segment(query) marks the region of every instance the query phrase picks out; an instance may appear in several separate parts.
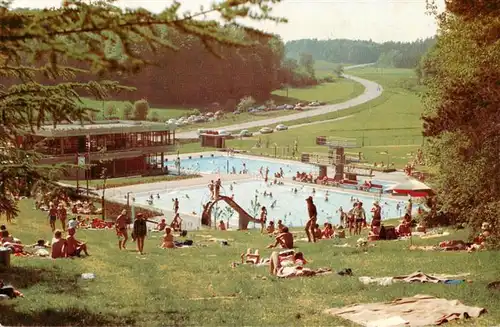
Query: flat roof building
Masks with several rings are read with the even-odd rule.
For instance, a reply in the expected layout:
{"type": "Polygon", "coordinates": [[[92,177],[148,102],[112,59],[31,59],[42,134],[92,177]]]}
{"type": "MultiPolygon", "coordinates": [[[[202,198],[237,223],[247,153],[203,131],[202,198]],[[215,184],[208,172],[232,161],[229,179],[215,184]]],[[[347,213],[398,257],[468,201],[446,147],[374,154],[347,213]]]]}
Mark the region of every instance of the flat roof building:
{"type": "MultiPolygon", "coordinates": [[[[87,173],[89,179],[99,178],[103,167],[107,168],[108,177],[121,177],[135,175],[146,175],[161,174],[165,172],[163,168],[164,157],[167,152],[174,150],[175,140],[175,125],[143,121],[104,121],[81,124],[76,123],[72,124],[45,125],[33,132],[27,134],[20,142],[19,146],[32,149],[43,155],[42,164],[83,164],[92,165],[87,173]]],[[[85,170],[75,167],[68,169],[70,178],[85,178],[85,170]]]]}

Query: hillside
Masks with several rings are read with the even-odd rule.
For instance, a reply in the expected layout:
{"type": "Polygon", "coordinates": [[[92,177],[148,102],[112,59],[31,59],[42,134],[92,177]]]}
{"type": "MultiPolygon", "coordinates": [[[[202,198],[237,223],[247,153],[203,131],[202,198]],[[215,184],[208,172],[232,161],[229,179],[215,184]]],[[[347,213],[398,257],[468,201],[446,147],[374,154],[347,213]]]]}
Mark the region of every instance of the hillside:
{"type": "Polygon", "coordinates": [[[335,63],[341,63],[360,64],[377,62],[382,66],[398,68],[415,68],[418,64],[423,54],[436,43],[436,38],[430,38],[423,40],[420,39],[412,42],[392,42],[378,43],[371,41],[339,39],[328,40],[306,39],[296,40],[290,41],[285,44],[285,52],[287,57],[295,59],[299,58],[302,53],[306,53],[311,54],[316,61],[320,60],[335,63]]]}

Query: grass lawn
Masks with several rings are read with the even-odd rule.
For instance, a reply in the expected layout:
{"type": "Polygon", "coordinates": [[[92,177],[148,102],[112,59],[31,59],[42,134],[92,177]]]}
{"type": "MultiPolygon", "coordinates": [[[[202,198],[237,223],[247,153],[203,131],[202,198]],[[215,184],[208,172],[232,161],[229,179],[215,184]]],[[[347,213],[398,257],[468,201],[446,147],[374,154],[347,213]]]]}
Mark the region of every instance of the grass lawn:
{"type": "MultiPolygon", "coordinates": [[[[415,77],[412,70],[404,69],[390,69],[365,68],[353,70],[352,74],[378,82],[384,87],[384,92],[381,97],[359,106],[336,112],[309,118],[288,122],[288,126],[304,123],[315,122],[342,117],[353,116],[334,122],[328,122],[291,129],[285,132],[278,132],[260,137],[264,144],[269,139],[270,148],[254,148],[257,141],[258,136],[251,139],[229,141],[228,146],[238,149],[246,149],[255,154],[274,155],[273,143],[282,148],[291,147],[296,139],[299,144],[299,152],[326,152],[329,148],[322,146],[316,146],[315,141],[315,136],[331,136],[357,139],[359,148],[345,150],[349,152],[356,152],[361,151],[369,162],[393,162],[398,166],[404,166],[414,154],[423,141],[421,133],[421,125],[420,116],[422,112],[422,106],[418,94],[414,91],[406,89],[412,82],[415,77]],[[379,152],[389,152],[383,155],[379,152]]],[[[282,149],[278,149],[278,154],[282,153],[282,149]]]]}
{"type": "Polygon", "coordinates": [[[296,103],[299,101],[309,101],[307,102],[318,101],[333,104],[343,102],[353,98],[363,93],[364,87],[360,84],[348,79],[340,79],[333,83],[324,83],[319,85],[306,88],[288,88],[288,99],[286,89],[274,91],[272,96],[276,103],[296,103]]]}
{"type": "MultiPolygon", "coordinates": [[[[180,176],[170,175],[163,175],[159,176],[151,176],[147,177],[141,176],[137,176],[117,178],[113,178],[107,179],[106,184],[107,188],[118,187],[127,185],[142,184],[152,183],[159,182],[167,181],[180,180],[198,177],[198,175],[184,175],[180,176]]],[[[101,179],[89,180],[89,187],[94,188],[98,187],[100,189],[103,185],[103,180],[101,179]]],[[[62,180],[61,183],[63,183],[76,186],[76,180],[62,180]]],[[[80,187],[86,187],[86,180],[80,180],[79,183],[80,187]]]]}
{"type": "MultiPolygon", "coordinates": [[[[114,115],[122,119],[124,117],[123,113],[123,109],[127,101],[112,101],[114,100],[106,101],[100,101],[92,99],[86,98],[81,99],[85,105],[90,107],[94,109],[100,110],[97,115],[97,119],[103,119],[107,117],[106,108],[109,105],[113,105],[116,109],[116,114],[114,115]]],[[[164,121],[173,118],[179,118],[188,114],[193,109],[179,108],[150,108],[149,115],[151,116],[153,112],[157,112],[159,117],[159,121],[164,121]]]]}
{"type": "MultiPolygon", "coordinates": [[[[338,67],[339,63],[334,63],[322,60],[315,60],[314,65],[315,73],[316,71],[316,76],[321,78],[324,77],[331,76],[335,76],[334,71],[337,67],[338,67]]],[[[351,65],[348,63],[341,63],[339,64],[345,67],[351,65]]]]}
{"type": "MultiPolygon", "coordinates": [[[[207,247],[196,247],[188,249],[163,250],[156,247],[160,241],[159,235],[148,237],[145,246],[146,254],[140,257],[132,250],[135,244],[129,243],[127,251],[118,251],[115,232],[111,230],[99,231],[77,231],[77,238],[88,242],[91,256],[87,258],[51,260],[46,259],[13,257],[11,270],[0,270],[0,279],[10,282],[24,293],[26,298],[0,302],[0,321],[3,325],[116,326],[128,325],[145,326],[354,326],[348,322],[322,313],[324,309],[356,303],[387,301],[406,296],[425,294],[463,301],[466,305],[486,307],[489,312],[481,317],[461,324],[469,326],[495,326],[500,320],[500,293],[486,290],[487,283],[498,279],[500,268],[500,256],[498,252],[461,253],[447,252],[434,253],[407,250],[408,241],[380,241],[366,254],[354,248],[334,248],[335,241],[325,240],[315,244],[295,242],[313,268],[328,267],[335,269],[351,268],[356,277],[327,276],[284,280],[269,276],[267,269],[262,267],[241,266],[233,269],[229,266],[249,247],[259,248],[262,255],[267,256],[272,251],[263,249],[272,240],[255,232],[216,232],[210,231],[191,233],[187,236],[199,244],[203,239],[201,234],[230,239],[228,247],[222,247],[217,243],[206,243],[207,247]],[[427,273],[472,273],[469,277],[474,282],[456,285],[426,284],[394,284],[389,286],[363,285],[357,280],[359,276],[392,276],[411,273],[420,269],[427,273]],[[81,280],[78,275],[94,272],[97,277],[92,281],[81,280]],[[235,296],[230,299],[218,299],[213,297],[235,296]]],[[[40,238],[51,239],[46,213],[32,210],[33,202],[28,199],[20,202],[21,215],[8,230],[26,243],[33,243],[40,238]]],[[[422,240],[415,238],[414,245],[435,244],[443,239],[422,240]]],[[[451,239],[465,239],[464,232],[447,237],[451,239]]],[[[346,241],[354,245],[357,236],[346,241]]]]}

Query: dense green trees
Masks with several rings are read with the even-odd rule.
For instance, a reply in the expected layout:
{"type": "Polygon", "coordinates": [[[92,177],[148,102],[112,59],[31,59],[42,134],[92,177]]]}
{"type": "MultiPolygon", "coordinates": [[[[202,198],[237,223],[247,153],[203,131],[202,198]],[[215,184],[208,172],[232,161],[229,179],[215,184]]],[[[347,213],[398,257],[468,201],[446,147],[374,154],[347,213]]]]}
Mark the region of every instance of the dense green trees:
{"type": "Polygon", "coordinates": [[[437,208],[457,222],[467,222],[476,232],[484,221],[489,222],[493,227],[497,238],[500,225],[500,94],[500,45],[498,32],[500,28],[500,0],[493,0],[472,2],[464,0],[449,0],[445,13],[439,16],[440,31],[436,46],[426,55],[421,65],[421,77],[428,90],[425,99],[424,130],[429,139],[427,150],[428,162],[437,170],[433,181],[438,189],[437,208]]]}
{"type": "Polygon", "coordinates": [[[301,53],[310,53],[317,60],[323,60],[333,62],[341,63],[360,64],[378,62],[381,66],[389,66],[399,68],[415,68],[419,62],[421,57],[435,42],[435,38],[429,38],[424,40],[417,40],[413,42],[386,42],[381,44],[370,41],[337,39],[329,40],[305,39],[300,40],[290,41],[285,44],[286,55],[291,58],[300,58],[301,53]]]}
{"type": "MultiPolygon", "coordinates": [[[[178,33],[169,37],[176,39],[181,44],[177,52],[167,51],[147,52],[143,55],[155,64],[147,67],[137,74],[122,76],[113,75],[113,79],[119,80],[122,84],[136,87],[138,91],[121,95],[130,99],[135,99],[139,96],[146,99],[151,103],[165,105],[190,105],[209,104],[217,101],[223,105],[231,98],[236,105],[240,97],[251,96],[258,100],[266,100],[271,92],[280,87],[282,76],[280,72],[283,55],[283,43],[277,38],[270,39],[266,37],[254,36],[253,39],[256,43],[250,47],[236,49],[231,46],[218,46],[213,48],[220,57],[213,56],[200,40],[178,33]]],[[[242,31],[231,29],[231,33],[238,35],[242,31]]]]}
{"type": "MultiPolygon", "coordinates": [[[[142,9],[124,11],[112,5],[112,1],[99,1],[90,3],[86,1],[66,0],[61,9],[36,11],[11,11],[8,2],[0,1],[0,18],[2,29],[0,35],[0,157],[0,213],[16,214],[16,196],[23,191],[29,192],[36,184],[42,190],[53,189],[55,176],[53,167],[39,166],[35,149],[22,147],[19,140],[28,130],[38,128],[49,119],[53,125],[68,121],[83,121],[89,118],[89,111],[79,102],[81,94],[102,99],[112,92],[127,89],[115,82],[102,79],[96,80],[96,76],[124,76],[131,79],[132,73],[137,73],[147,62],[147,54],[167,49],[181,57],[175,50],[182,48],[185,38],[176,38],[177,33],[197,39],[211,53],[217,53],[220,48],[251,48],[256,46],[255,40],[272,40],[271,36],[251,28],[238,26],[236,20],[243,17],[279,21],[270,15],[270,6],[276,0],[238,0],[222,1],[199,13],[180,14],[180,4],[176,2],[159,14],[154,14],[142,9]],[[218,22],[195,19],[212,12],[217,13],[223,22],[235,27],[240,34],[236,36],[218,22]],[[41,76],[52,81],[50,85],[41,84],[41,76]],[[91,75],[87,83],[81,77],[85,74],[91,75]],[[9,78],[14,81],[8,87],[4,81],[9,78]]],[[[181,78],[170,74],[169,79],[181,78]]],[[[216,79],[222,76],[211,76],[216,79]]],[[[197,60],[203,62],[204,57],[197,60]]]]}

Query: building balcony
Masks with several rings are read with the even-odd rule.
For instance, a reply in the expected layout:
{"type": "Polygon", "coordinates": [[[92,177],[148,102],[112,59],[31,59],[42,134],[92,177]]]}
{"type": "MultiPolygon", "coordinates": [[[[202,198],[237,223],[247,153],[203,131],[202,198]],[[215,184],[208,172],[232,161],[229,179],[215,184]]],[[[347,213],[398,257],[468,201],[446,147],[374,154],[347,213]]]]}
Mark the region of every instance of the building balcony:
{"type": "MultiPolygon", "coordinates": [[[[144,146],[132,147],[127,149],[99,151],[89,152],[90,161],[108,160],[132,158],[157,153],[172,151],[174,150],[174,145],[158,145],[154,146],[144,146]]],[[[61,163],[65,162],[70,163],[76,163],[77,152],[72,153],[56,154],[57,153],[44,154],[44,158],[41,160],[45,163],[61,163]]],[[[80,156],[86,155],[86,151],[85,153],[79,153],[80,156]]]]}

